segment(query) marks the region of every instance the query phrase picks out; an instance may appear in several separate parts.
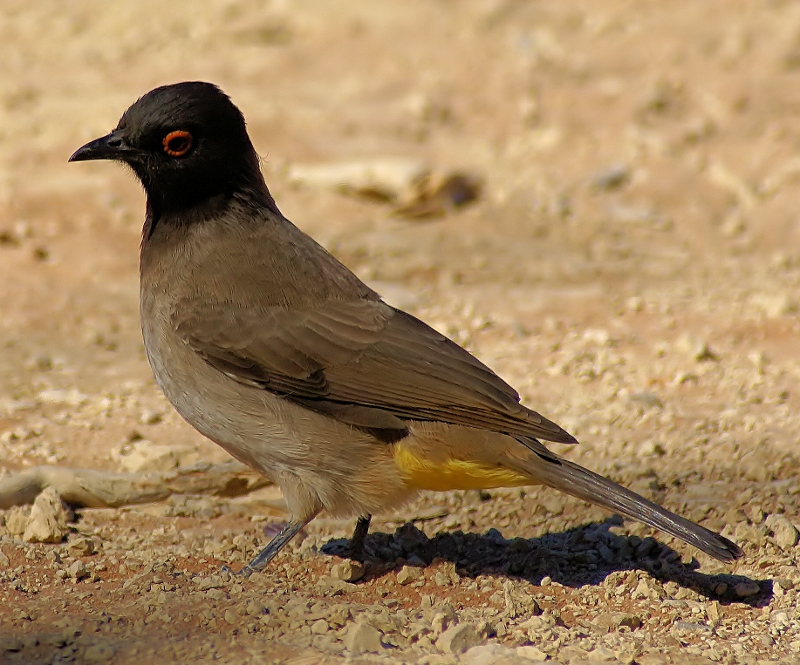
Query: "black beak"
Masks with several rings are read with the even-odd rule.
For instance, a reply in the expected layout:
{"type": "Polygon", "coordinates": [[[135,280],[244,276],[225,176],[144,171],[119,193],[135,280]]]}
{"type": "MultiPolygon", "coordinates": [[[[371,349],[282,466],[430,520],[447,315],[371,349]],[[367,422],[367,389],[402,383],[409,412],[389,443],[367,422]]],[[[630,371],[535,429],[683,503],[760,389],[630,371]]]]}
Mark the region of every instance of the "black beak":
{"type": "Polygon", "coordinates": [[[113,160],[128,161],[135,154],[139,152],[127,144],[123,130],[118,129],[105,136],[94,140],[81,147],[71,155],[68,162],[95,160],[108,159],[113,160]]]}

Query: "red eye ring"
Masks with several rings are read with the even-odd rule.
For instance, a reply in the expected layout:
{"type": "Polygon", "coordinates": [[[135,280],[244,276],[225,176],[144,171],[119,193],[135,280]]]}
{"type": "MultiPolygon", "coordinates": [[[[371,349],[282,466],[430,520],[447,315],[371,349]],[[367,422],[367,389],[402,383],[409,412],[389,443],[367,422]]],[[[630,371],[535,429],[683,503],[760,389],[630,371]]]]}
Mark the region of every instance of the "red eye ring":
{"type": "Polygon", "coordinates": [[[191,149],[193,142],[193,138],[190,132],[183,130],[177,130],[169,133],[163,139],[164,152],[173,157],[180,157],[184,155],[191,149]]]}

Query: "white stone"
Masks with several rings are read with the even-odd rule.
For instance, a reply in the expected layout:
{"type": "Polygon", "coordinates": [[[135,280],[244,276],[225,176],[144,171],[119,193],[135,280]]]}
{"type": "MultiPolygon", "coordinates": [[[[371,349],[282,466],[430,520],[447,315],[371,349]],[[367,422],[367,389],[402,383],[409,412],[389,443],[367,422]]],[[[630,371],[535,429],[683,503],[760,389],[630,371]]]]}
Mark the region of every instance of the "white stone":
{"type": "Polygon", "coordinates": [[[22,537],[25,542],[59,543],[69,531],[68,523],[74,518],[72,510],[62,500],[59,494],[53,488],[47,488],[36,497],[22,537]]]}
{"type": "Polygon", "coordinates": [[[463,623],[448,628],[436,641],[436,646],[441,652],[456,654],[462,653],[473,647],[482,643],[484,639],[474,625],[469,623],[463,623]]]}
{"type": "Polygon", "coordinates": [[[358,655],[369,652],[376,653],[380,653],[384,649],[381,639],[382,635],[380,631],[367,622],[361,621],[352,625],[348,631],[344,641],[345,647],[354,655],[358,655]]]}

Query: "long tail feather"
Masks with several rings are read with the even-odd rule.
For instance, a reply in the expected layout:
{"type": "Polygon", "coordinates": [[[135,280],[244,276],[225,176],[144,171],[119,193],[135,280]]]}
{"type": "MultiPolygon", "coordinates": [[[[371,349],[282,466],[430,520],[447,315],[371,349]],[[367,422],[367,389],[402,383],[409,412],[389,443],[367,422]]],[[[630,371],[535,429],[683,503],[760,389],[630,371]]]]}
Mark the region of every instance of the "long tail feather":
{"type": "Polygon", "coordinates": [[[551,453],[546,457],[537,453],[536,462],[527,463],[514,461],[514,465],[534,477],[541,483],[646,524],[676,537],[721,561],[732,561],[744,555],[741,548],[728,539],[695,523],[669,511],[610,480],[576,464],[551,453]]]}

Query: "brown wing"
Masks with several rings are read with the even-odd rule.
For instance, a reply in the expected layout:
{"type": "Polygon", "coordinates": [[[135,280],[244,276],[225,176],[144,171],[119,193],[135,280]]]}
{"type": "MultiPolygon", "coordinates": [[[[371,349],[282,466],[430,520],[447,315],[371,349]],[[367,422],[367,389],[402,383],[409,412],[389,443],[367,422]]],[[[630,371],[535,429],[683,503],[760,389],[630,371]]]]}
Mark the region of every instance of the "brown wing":
{"type": "Polygon", "coordinates": [[[378,300],[361,299],[353,301],[328,301],[312,309],[299,310],[280,307],[238,308],[229,303],[217,308],[177,307],[172,322],[188,345],[213,366],[240,382],[256,385],[354,425],[372,429],[405,430],[404,420],[438,421],[565,443],[575,442],[574,438],[549,420],[519,404],[518,393],[472,355],[419,320],[378,300]]]}

